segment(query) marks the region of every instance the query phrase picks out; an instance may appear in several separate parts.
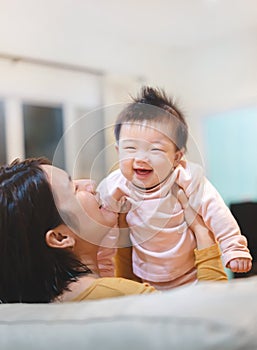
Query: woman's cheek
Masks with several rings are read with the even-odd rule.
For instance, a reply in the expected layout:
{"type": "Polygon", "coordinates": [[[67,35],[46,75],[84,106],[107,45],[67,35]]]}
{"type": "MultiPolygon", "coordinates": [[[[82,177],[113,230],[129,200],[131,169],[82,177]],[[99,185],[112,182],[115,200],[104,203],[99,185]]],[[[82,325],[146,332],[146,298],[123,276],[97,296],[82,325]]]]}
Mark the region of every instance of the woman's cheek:
{"type": "Polygon", "coordinates": [[[93,195],[90,194],[84,191],[82,191],[77,194],[77,199],[80,205],[87,214],[89,216],[94,213],[97,208],[98,210],[98,204],[93,196],[93,195]]]}
{"type": "Polygon", "coordinates": [[[107,210],[103,208],[100,209],[98,203],[95,198],[91,193],[86,192],[82,192],[78,193],[77,197],[80,203],[80,204],[83,209],[85,214],[93,221],[104,226],[110,227],[114,226],[117,222],[117,214],[107,210]]]}

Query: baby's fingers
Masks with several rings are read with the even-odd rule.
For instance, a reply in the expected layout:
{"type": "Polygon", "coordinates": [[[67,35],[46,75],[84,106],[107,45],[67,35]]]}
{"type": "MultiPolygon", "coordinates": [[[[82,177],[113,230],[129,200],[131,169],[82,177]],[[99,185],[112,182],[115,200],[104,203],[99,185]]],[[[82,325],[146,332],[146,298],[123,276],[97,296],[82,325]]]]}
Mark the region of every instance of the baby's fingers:
{"type": "Polygon", "coordinates": [[[240,272],[247,272],[251,270],[252,266],[252,261],[249,259],[245,259],[244,262],[243,271],[240,272]]]}
{"type": "Polygon", "coordinates": [[[236,259],[234,259],[229,262],[229,268],[230,268],[232,272],[242,273],[247,272],[251,269],[252,265],[252,263],[250,259],[240,258],[236,259]]]}
{"type": "Polygon", "coordinates": [[[235,260],[231,260],[229,263],[229,266],[228,266],[231,270],[233,272],[238,272],[238,269],[239,265],[237,259],[233,259],[235,260]]]}

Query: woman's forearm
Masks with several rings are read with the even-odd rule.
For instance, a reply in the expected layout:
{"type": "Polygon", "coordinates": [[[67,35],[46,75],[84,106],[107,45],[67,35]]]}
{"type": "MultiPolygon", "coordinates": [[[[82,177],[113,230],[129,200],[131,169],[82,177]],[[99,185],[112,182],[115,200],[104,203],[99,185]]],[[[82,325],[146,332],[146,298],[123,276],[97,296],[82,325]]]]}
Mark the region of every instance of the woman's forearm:
{"type": "Polygon", "coordinates": [[[199,281],[204,281],[202,280],[208,281],[212,280],[213,281],[227,281],[228,279],[226,274],[220,257],[221,255],[220,249],[218,244],[214,242],[214,244],[206,248],[200,249],[195,249],[194,253],[195,255],[195,265],[197,269],[197,277],[199,281]]]}
{"type": "Polygon", "coordinates": [[[211,246],[215,244],[216,242],[215,238],[213,234],[206,226],[202,221],[201,223],[202,219],[199,217],[198,217],[193,225],[191,225],[191,228],[193,231],[196,239],[197,247],[198,250],[206,248],[211,246]]]}

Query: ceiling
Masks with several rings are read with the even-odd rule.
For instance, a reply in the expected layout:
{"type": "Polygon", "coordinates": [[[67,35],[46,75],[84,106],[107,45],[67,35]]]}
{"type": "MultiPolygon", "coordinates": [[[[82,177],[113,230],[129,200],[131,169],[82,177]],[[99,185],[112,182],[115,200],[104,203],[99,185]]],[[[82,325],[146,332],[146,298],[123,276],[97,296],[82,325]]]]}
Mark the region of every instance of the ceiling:
{"type": "Polygon", "coordinates": [[[38,36],[48,33],[49,42],[53,39],[66,40],[73,38],[82,40],[94,35],[96,43],[102,38],[106,40],[122,40],[128,43],[159,45],[169,47],[185,47],[203,45],[211,41],[223,40],[233,37],[240,38],[257,33],[257,0],[251,0],[132,0],[126,1],[116,0],[0,0],[0,39],[4,39],[3,35],[8,30],[19,36],[19,32],[25,33],[28,38],[34,33],[38,36]]]}
{"type": "Polygon", "coordinates": [[[157,1],[145,0],[139,0],[123,1],[114,0],[106,1],[96,0],[81,2],[81,10],[84,9],[78,16],[83,16],[88,19],[84,23],[85,26],[95,25],[99,33],[103,33],[138,42],[142,42],[165,45],[169,47],[176,46],[185,46],[200,45],[212,40],[218,40],[235,36],[240,36],[253,32],[257,32],[257,0],[161,0],[157,1]]]}

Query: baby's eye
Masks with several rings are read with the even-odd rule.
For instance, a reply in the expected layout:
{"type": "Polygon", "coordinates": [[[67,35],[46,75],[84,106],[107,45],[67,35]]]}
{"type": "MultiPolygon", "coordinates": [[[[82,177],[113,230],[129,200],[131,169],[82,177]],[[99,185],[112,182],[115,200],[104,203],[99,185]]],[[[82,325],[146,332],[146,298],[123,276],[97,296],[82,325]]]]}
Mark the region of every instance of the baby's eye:
{"type": "Polygon", "coordinates": [[[136,148],[132,146],[128,146],[123,148],[126,150],[135,150],[136,148]]]}
{"type": "Polygon", "coordinates": [[[159,148],[152,148],[151,151],[157,151],[162,152],[165,151],[159,148]]]}

